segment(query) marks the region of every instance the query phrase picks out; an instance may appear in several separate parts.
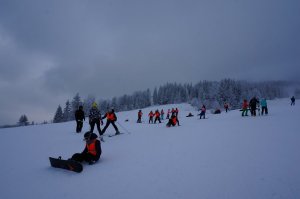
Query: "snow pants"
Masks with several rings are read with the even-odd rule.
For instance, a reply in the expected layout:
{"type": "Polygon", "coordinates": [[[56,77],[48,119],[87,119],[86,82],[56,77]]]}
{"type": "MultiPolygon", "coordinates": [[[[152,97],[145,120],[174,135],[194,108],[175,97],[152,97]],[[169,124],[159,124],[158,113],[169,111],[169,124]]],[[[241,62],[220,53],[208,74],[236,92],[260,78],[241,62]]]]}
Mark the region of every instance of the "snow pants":
{"type": "Polygon", "coordinates": [[[90,131],[93,132],[95,124],[97,125],[97,129],[99,133],[100,136],[101,134],[100,123],[100,119],[92,119],[94,120],[90,121],[90,127],[91,127],[90,131]]]}
{"type": "Polygon", "coordinates": [[[115,126],[115,121],[113,121],[107,120],[106,124],[101,133],[101,135],[103,135],[110,124],[112,124],[114,128],[116,131],[116,132],[120,132],[119,131],[116,125],[115,126]]]}
{"type": "Polygon", "coordinates": [[[100,158],[89,153],[75,153],[72,157],[71,159],[75,161],[80,162],[86,161],[86,162],[90,163],[94,161],[98,161],[99,159],[100,158]]]}
{"type": "Polygon", "coordinates": [[[267,106],[263,106],[262,109],[261,113],[263,116],[264,112],[267,116],[268,113],[268,109],[267,106]]]}
{"type": "Polygon", "coordinates": [[[76,132],[79,133],[81,132],[83,125],[83,121],[79,120],[76,120],[76,132]]]}

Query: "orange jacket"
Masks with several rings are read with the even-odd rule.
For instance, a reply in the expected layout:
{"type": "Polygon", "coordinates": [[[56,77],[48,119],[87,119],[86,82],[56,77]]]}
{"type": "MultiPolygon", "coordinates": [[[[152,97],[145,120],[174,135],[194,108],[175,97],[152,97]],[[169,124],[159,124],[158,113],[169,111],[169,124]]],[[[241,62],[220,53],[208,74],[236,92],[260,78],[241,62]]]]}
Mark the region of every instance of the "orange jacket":
{"type": "Polygon", "coordinates": [[[96,145],[96,139],[94,139],[91,143],[87,144],[86,145],[88,152],[89,153],[95,156],[96,154],[97,156],[96,145]]]}

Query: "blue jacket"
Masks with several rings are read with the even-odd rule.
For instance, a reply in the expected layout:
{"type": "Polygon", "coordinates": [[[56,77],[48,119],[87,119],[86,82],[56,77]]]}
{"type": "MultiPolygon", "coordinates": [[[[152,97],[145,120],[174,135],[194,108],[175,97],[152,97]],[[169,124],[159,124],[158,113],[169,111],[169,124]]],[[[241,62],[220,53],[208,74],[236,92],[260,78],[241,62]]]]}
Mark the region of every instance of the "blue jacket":
{"type": "Polygon", "coordinates": [[[263,107],[267,107],[267,103],[266,99],[262,99],[260,102],[261,106],[263,107]]]}

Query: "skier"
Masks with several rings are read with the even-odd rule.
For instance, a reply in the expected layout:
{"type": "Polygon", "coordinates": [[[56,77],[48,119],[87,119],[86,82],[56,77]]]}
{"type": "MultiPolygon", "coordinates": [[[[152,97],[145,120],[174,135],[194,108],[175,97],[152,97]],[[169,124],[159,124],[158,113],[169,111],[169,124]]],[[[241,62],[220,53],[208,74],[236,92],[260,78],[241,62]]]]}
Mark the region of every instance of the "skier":
{"type": "Polygon", "coordinates": [[[165,110],[161,109],[161,114],[160,112],[161,116],[161,120],[164,120],[164,111],[165,110]]]}
{"type": "Polygon", "coordinates": [[[153,119],[154,113],[153,114],[152,109],[148,115],[149,117],[149,125],[151,121],[152,124],[153,123],[153,119]]]}
{"type": "Polygon", "coordinates": [[[295,98],[296,97],[292,96],[291,101],[291,106],[294,106],[295,104],[295,98]]]}
{"type": "Polygon", "coordinates": [[[100,122],[102,126],[103,124],[103,122],[101,118],[101,114],[98,108],[97,109],[97,104],[95,101],[92,105],[92,107],[89,112],[89,123],[91,128],[90,131],[92,134],[94,129],[95,124],[97,125],[97,129],[99,133],[99,135],[101,135],[100,122]]]}
{"type": "Polygon", "coordinates": [[[246,99],[244,99],[242,107],[242,118],[244,116],[248,116],[248,103],[246,99]]]}
{"type": "Polygon", "coordinates": [[[253,97],[250,101],[249,104],[250,108],[251,116],[256,116],[256,109],[258,101],[256,98],[257,97],[253,97]]]}
{"type": "Polygon", "coordinates": [[[155,124],[158,119],[159,123],[161,123],[159,110],[156,110],[155,113],[155,118],[154,122],[155,124]]]}
{"type": "Polygon", "coordinates": [[[230,105],[227,105],[229,104],[225,102],[224,107],[227,114],[229,106],[230,105]]]}
{"type": "Polygon", "coordinates": [[[139,110],[138,114],[138,118],[137,123],[142,123],[141,118],[142,120],[142,116],[143,114],[141,110],[139,110]]]}
{"type": "Polygon", "coordinates": [[[200,119],[202,119],[202,115],[205,120],[205,118],[206,108],[204,104],[201,109],[201,111],[199,115],[200,115],[200,119]]]}
{"type": "Polygon", "coordinates": [[[83,122],[85,119],[85,114],[83,110],[83,106],[79,106],[78,111],[77,109],[75,113],[76,127],[76,132],[79,133],[81,132],[83,126],[83,122]]]}
{"type": "Polygon", "coordinates": [[[266,116],[268,113],[267,102],[265,98],[262,98],[261,103],[261,107],[262,111],[261,109],[261,114],[262,116],[265,112],[266,116]]]}
{"type": "Polygon", "coordinates": [[[98,161],[100,157],[102,152],[101,148],[101,144],[99,140],[96,138],[99,137],[95,134],[89,131],[84,134],[84,140],[86,141],[86,145],[82,153],[75,153],[70,159],[79,162],[87,161],[90,165],[93,164],[98,161]]]}
{"type": "Polygon", "coordinates": [[[167,124],[166,125],[167,127],[176,126],[174,125],[178,124],[178,126],[180,126],[179,121],[176,115],[177,114],[172,114],[172,115],[167,124]]]}
{"type": "Polygon", "coordinates": [[[167,115],[166,119],[169,119],[171,111],[170,112],[170,108],[169,110],[168,108],[167,115]]]}
{"type": "Polygon", "coordinates": [[[107,118],[106,124],[102,131],[101,136],[104,134],[107,128],[110,124],[112,124],[116,132],[115,135],[121,134],[120,133],[116,125],[115,126],[115,121],[117,121],[117,118],[115,114],[114,109],[110,109],[112,110],[108,112],[102,117],[102,119],[107,118]]]}

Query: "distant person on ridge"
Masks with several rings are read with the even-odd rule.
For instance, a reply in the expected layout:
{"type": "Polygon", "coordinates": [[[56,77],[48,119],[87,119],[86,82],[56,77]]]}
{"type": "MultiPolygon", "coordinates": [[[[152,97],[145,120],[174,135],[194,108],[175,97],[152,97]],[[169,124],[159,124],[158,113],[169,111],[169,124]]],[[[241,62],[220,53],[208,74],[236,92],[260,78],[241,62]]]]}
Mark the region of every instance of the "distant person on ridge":
{"type": "Polygon", "coordinates": [[[100,121],[102,125],[103,123],[101,118],[101,114],[98,108],[97,109],[97,104],[95,101],[92,105],[92,107],[89,112],[89,123],[91,128],[90,131],[92,134],[94,129],[95,124],[97,125],[97,129],[99,133],[100,136],[101,134],[100,123],[100,121]]]}
{"type": "Polygon", "coordinates": [[[202,115],[204,120],[205,118],[206,108],[204,104],[200,110],[201,110],[201,111],[199,115],[200,115],[200,119],[202,119],[202,115]]]}
{"type": "Polygon", "coordinates": [[[161,120],[164,120],[164,111],[165,110],[161,109],[161,114],[160,112],[161,116],[161,120]]]}
{"type": "Polygon", "coordinates": [[[150,125],[150,121],[153,125],[153,120],[154,112],[153,114],[152,109],[148,115],[149,117],[149,123],[150,125]]]}
{"type": "Polygon", "coordinates": [[[227,114],[229,107],[228,102],[227,104],[225,101],[224,108],[227,114]]]}
{"type": "Polygon", "coordinates": [[[250,100],[249,104],[250,108],[251,116],[256,116],[256,110],[258,101],[256,97],[254,97],[250,100]]]}
{"type": "Polygon", "coordinates": [[[156,110],[155,113],[155,118],[154,122],[155,124],[158,119],[159,123],[161,123],[160,116],[160,114],[158,110],[156,110]]]}
{"type": "Polygon", "coordinates": [[[105,132],[107,128],[110,124],[112,124],[116,132],[115,135],[121,134],[120,133],[116,125],[115,124],[116,120],[117,122],[117,118],[115,114],[114,109],[110,109],[112,110],[108,112],[102,117],[102,119],[107,118],[106,124],[102,131],[101,135],[103,135],[105,132]]]}
{"type": "Polygon", "coordinates": [[[138,114],[138,118],[137,123],[142,123],[141,118],[142,120],[142,114],[143,116],[142,110],[139,110],[138,114]]]}
{"type": "Polygon", "coordinates": [[[242,117],[247,116],[248,116],[248,103],[246,99],[244,99],[242,107],[242,117]]]}
{"type": "Polygon", "coordinates": [[[265,98],[262,98],[261,103],[260,101],[261,107],[261,114],[262,116],[265,112],[266,116],[268,113],[267,102],[265,98]]]}
{"type": "Polygon", "coordinates": [[[78,111],[77,109],[75,113],[76,127],[76,132],[79,133],[81,132],[83,126],[83,122],[85,119],[85,114],[83,110],[83,106],[79,106],[78,111]]]}
{"type": "Polygon", "coordinates": [[[169,119],[171,111],[170,112],[170,108],[169,110],[168,108],[167,115],[166,119],[169,119]]]}
{"type": "Polygon", "coordinates": [[[291,101],[291,106],[294,106],[295,104],[295,98],[296,97],[292,96],[291,101]]]}

